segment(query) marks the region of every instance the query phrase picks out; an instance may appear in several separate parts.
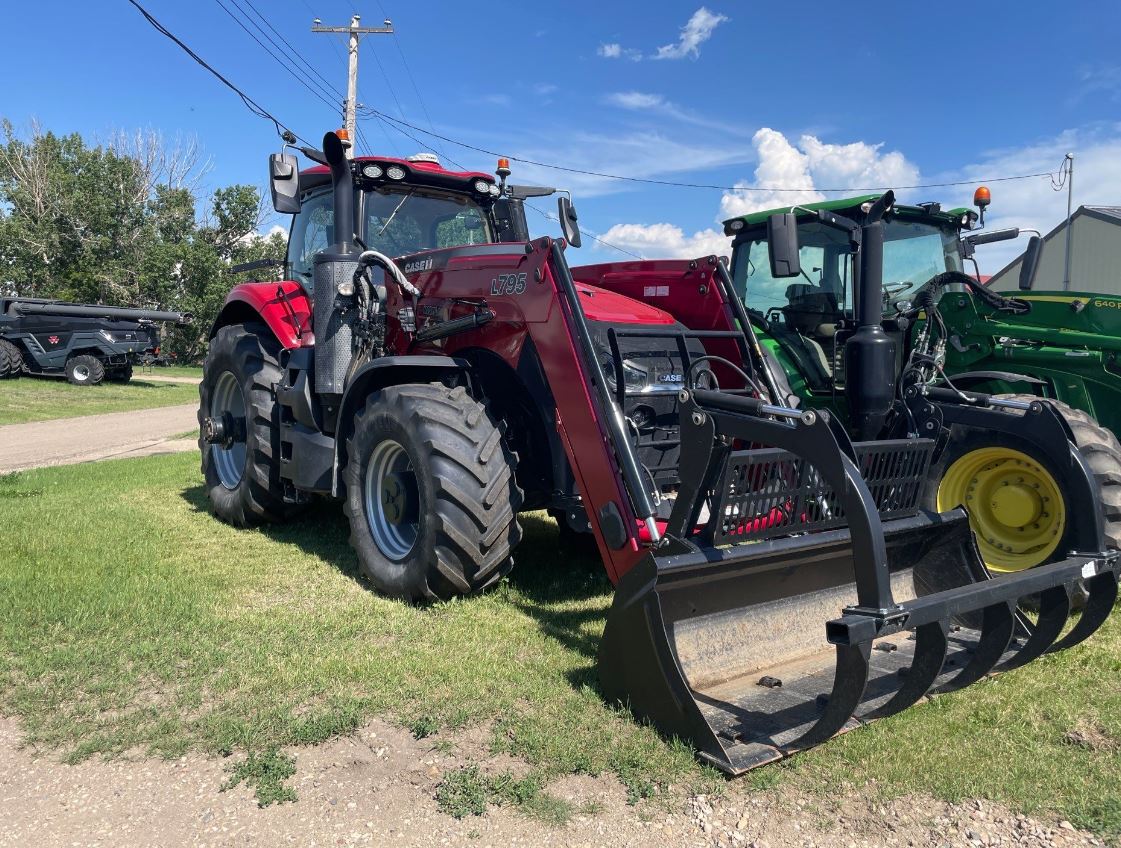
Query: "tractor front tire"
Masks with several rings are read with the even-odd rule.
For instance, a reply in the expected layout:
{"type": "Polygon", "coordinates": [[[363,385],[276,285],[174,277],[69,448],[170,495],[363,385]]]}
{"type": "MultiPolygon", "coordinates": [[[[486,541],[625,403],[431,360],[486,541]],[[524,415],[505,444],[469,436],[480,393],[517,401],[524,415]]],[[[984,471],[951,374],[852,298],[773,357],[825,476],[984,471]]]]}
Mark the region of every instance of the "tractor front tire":
{"type": "MultiPolygon", "coordinates": [[[[967,507],[982,556],[990,570],[999,573],[1014,572],[1064,558],[1077,514],[1086,506],[1068,501],[1069,495],[1058,486],[1059,475],[1038,457],[1032,445],[1009,435],[954,429],[945,450],[931,469],[924,492],[924,502],[928,509],[945,510],[962,503],[967,507]],[[1019,519],[1001,517],[1021,515],[1034,520],[1019,527],[1019,519]]],[[[1074,435],[1075,445],[1090,467],[1102,501],[1104,524],[1103,546],[1121,549],[1121,444],[1110,431],[1100,426],[1089,414],[1058,401],[1048,400],[1065,420],[1074,435]]],[[[1007,399],[1035,401],[1041,398],[1028,395],[997,395],[1007,399]]]]}
{"type": "Polygon", "coordinates": [[[223,326],[210,344],[200,385],[200,406],[199,410],[201,466],[212,511],[223,521],[238,527],[285,520],[298,511],[298,505],[285,503],[280,475],[280,445],[279,412],[274,399],[274,389],[282,376],[279,361],[280,345],[266,325],[252,324],[223,326]],[[229,431],[225,442],[211,442],[206,439],[207,418],[220,422],[229,431]]]}
{"type": "Polygon", "coordinates": [[[100,385],[104,380],[106,375],[104,364],[94,356],[83,354],[68,359],[65,366],[65,374],[68,381],[73,385],[86,386],[100,385]]]}
{"type": "Polygon", "coordinates": [[[361,570],[379,593],[410,601],[431,602],[480,592],[496,584],[513,566],[513,551],[522,536],[516,515],[523,496],[514,479],[515,459],[488,411],[462,388],[433,383],[390,386],[371,395],[355,418],[347,443],[344,508],[351,527],[350,541],[357,554],[361,570]]]}
{"type": "Polygon", "coordinates": [[[18,378],[24,370],[22,351],[13,343],[4,339],[0,339],[0,379],[11,379],[18,378]]]}

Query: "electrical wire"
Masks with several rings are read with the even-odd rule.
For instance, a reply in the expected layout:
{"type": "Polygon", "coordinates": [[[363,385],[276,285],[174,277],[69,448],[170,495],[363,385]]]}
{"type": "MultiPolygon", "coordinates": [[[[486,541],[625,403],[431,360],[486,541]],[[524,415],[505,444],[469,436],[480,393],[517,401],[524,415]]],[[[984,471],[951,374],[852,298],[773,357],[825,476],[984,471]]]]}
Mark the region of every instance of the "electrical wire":
{"type": "Polygon", "coordinates": [[[216,4],[254,41],[261,47],[264,52],[268,55],[306,89],[314,96],[333,110],[338,109],[338,104],[332,103],[330,99],[310,85],[291,67],[278,55],[274,53],[228,8],[222,0],[215,0],[216,4]]]}
{"type": "Polygon", "coordinates": [[[310,146],[311,142],[296,133],[280,121],[208,63],[163,25],[136,0],[127,1],[136,8],[153,28],[173,42],[198,64],[209,72],[241,99],[244,104],[252,113],[273,123],[278,134],[287,140],[290,135],[292,142],[299,140],[310,146]]]}
{"type": "MultiPolygon", "coordinates": [[[[337,88],[305,58],[295,46],[273,26],[266,16],[260,12],[251,0],[240,0],[249,6],[260,20],[282,41],[296,58],[313,74],[321,81],[322,85],[333,95],[342,98],[342,92],[337,88]]],[[[239,0],[232,0],[240,9],[239,0]]],[[[276,44],[270,37],[269,41],[276,44]]],[[[280,49],[280,45],[276,45],[280,49]]]]}
{"type": "MultiPolygon", "coordinates": [[[[645,257],[627,250],[604,240],[596,234],[582,227],[580,232],[598,243],[639,260],[644,260],[645,257]]],[[[523,204],[552,222],[559,223],[559,219],[555,216],[527,202],[523,204]]]]}
{"type": "MultiPolygon", "coordinates": [[[[628,182],[672,187],[706,189],[725,191],[760,192],[804,192],[806,188],[780,187],[764,187],[694,183],[628,176],[573,167],[504,154],[457,140],[441,134],[428,131],[404,120],[396,118],[369,107],[364,110],[371,116],[390,121],[457,146],[493,157],[501,156],[523,164],[576,174],[628,182]]],[[[1037,173],[992,178],[981,180],[977,179],[896,186],[829,188],[813,188],[822,193],[854,193],[950,187],[974,184],[978,182],[991,183],[1012,181],[1053,176],[1050,171],[1037,173]]]]}

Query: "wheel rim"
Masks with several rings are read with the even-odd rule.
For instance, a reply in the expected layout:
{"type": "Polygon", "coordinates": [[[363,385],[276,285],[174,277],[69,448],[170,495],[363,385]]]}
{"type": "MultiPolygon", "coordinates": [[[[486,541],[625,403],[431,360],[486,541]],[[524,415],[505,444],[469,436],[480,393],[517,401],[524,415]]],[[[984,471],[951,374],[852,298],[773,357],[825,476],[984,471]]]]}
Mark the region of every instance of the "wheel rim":
{"type": "Polygon", "coordinates": [[[416,544],[419,533],[419,493],[413,466],[405,449],[396,441],[388,439],[376,445],[371,454],[365,477],[364,501],[367,520],[372,536],[380,551],[391,560],[400,561],[407,557],[416,544]]]}
{"type": "Polygon", "coordinates": [[[1020,571],[1046,562],[1058,546],[1064,534],[1066,521],[1064,499],[1055,478],[1033,458],[1019,451],[1002,447],[987,447],[968,452],[949,466],[939,484],[936,507],[941,511],[964,505],[968,511],[982,557],[990,570],[1003,573],[1020,571]]]}
{"type": "MultiPolygon", "coordinates": [[[[233,427],[234,435],[226,444],[210,444],[211,456],[220,482],[227,489],[236,489],[243,478],[246,458],[246,448],[244,428],[233,427]]],[[[210,414],[212,418],[234,421],[244,421],[246,417],[246,405],[241,385],[233,373],[226,371],[219,376],[213,391],[210,407],[210,414]]]]}
{"type": "Polygon", "coordinates": [[[81,364],[76,364],[73,369],[74,378],[80,382],[86,382],[90,377],[90,371],[87,365],[81,364]]]}

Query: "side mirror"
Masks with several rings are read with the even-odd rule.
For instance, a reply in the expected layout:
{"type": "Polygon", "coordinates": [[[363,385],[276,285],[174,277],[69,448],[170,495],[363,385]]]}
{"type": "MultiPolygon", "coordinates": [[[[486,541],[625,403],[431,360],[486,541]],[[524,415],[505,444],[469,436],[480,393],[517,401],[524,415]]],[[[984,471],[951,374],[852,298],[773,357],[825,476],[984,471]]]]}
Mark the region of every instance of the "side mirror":
{"type": "Polygon", "coordinates": [[[780,213],[769,216],[767,224],[768,251],[772,278],[785,278],[798,276],[801,272],[796,215],[792,213],[780,213]]]}
{"type": "Polygon", "coordinates": [[[1008,228],[994,231],[972,233],[966,236],[964,240],[973,245],[980,245],[1018,238],[1020,234],[1019,228],[1008,228]]]}
{"type": "Polygon", "coordinates": [[[299,192],[299,179],[298,160],[295,154],[275,153],[270,155],[270,185],[273,208],[276,212],[284,214],[294,214],[299,212],[301,207],[299,192]]]}
{"type": "Polygon", "coordinates": [[[520,199],[524,199],[549,196],[556,193],[556,189],[552,187],[539,186],[517,185],[510,184],[506,188],[506,192],[508,196],[520,199]]]}
{"type": "Polygon", "coordinates": [[[558,198],[558,213],[564,237],[572,247],[577,248],[581,247],[581,236],[577,221],[577,213],[569,197],[563,195],[558,198]]]}
{"type": "Polygon", "coordinates": [[[1031,290],[1040,262],[1043,245],[1043,240],[1038,236],[1032,236],[1029,240],[1022,258],[1018,286],[1020,290],[1027,291],[1031,290]]]}

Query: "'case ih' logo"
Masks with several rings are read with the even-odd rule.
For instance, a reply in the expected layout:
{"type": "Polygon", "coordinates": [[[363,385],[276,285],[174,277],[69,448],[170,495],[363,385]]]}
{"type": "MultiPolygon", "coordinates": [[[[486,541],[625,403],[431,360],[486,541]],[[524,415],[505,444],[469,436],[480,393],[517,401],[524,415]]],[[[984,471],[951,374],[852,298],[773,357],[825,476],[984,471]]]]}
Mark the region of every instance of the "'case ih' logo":
{"type": "Polygon", "coordinates": [[[48,337],[48,342],[52,345],[57,345],[61,339],[57,335],[53,335],[48,337]]]}
{"type": "Polygon", "coordinates": [[[433,266],[433,258],[420,259],[406,264],[403,269],[403,273],[407,274],[411,274],[416,272],[430,270],[433,266]]]}

